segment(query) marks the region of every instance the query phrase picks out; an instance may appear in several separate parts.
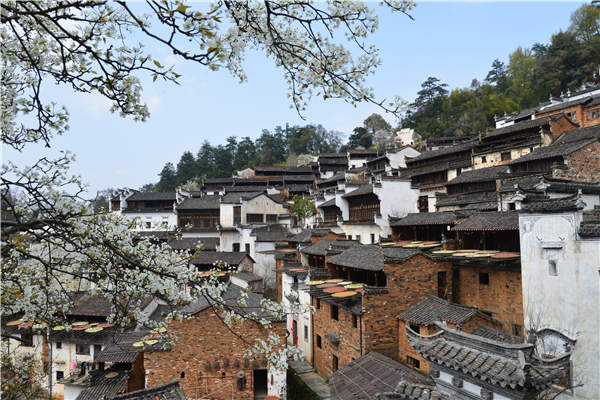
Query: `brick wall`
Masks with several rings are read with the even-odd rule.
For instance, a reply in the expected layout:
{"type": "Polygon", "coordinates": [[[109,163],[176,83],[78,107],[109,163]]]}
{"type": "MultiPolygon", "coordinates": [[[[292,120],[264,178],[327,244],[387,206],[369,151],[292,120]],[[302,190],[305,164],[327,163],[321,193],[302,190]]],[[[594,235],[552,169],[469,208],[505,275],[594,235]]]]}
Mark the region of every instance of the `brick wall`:
{"type": "Polygon", "coordinates": [[[336,239],[343,240],[345,239],[345,235],[336,234],[332,232],[330,232],[326,234],[321,236],[312,236],[311,235],[310,240],[312,244],[316,243],[323,239],[327,238],[328,239],[336,239]]]}
{"type": "Polygon", "coordinates": [[[582,119],[583,108],[582,105],[578,105],[566,108],[552,111],[544,113],[545,112],[535,113],[535,119],[539,119],[544,117],[563,113],[567,115],[571,113],[575,113],[575,117],[571,120],[576,123],[581,123],[582,119]]]}
{"type": "Polygon", "coordinates": [[[283,293],[282,284],[282,273],[277,271],[281,270],[283,265],[283,260],[278,258],[276,258],[276,265],[275,269],[276,273],[276,280],[277,298],[280,303],[282,300],[283,293]]]}
{"type": "Polygon", "coordinates": [[[244,257],[244,258],[240,264],[239,263],[238,269],[242,271],[253,272],[254,266],[254,262],[249,258],[251,257],[244,257]]]}
{"type": "Polygon", "coordinates": [[[454,301],[459,304],[476,307],[481,311],[491,313],[493,318],[501,322],[502,326],[495,328],[514,335],[512,324],[518,325],[523,335],[523,308],[521,278],[520,270],[499,269],[494,267],[455,267],[454,274],[458,274],[458,279],[455,279],[456,289],[454,296],[454,301]],[[488,275],[489,284],[480,284],[480,273],[488,275]]]}
{"type": "Polygon", "coordinates": [[[266,363],[262,360],[249,360],[244,353],[250,348],[246,341],[252,344],[257,338],[266,338],[273,330],[281,336],[281,343],[285,343],[285,322],[276,323],[271,330],[265,329],[256,323],[249,321],[231,327],[240,337],[233,334],[209,308],[197,314],[188,320],[174,321],[169,324],[168,332],[178,339],[171,351],[145,353],[144,365],[146,370],[146,387],[159,386],[178,379],[186,398],[206,398],[253,399],[253,369],[266,369],[266,363]],[[246,391],[237,391],[236,375],[240,370],[246,373],[246,391]]]}
{"type": "Polygon", "coordinates": [[[578,181],[597,182],[600,175],[600,142],[597,141],[586,146],[567,156],[565,156],[567,167],[566,169],[555,169],[553,174],[555,178],[570,179],[578,181]]]}
{"type": "Polygon", "coordinates": [[[600,111],[600,104],[599,106],[595,106],[587,108],[584,108],[583,113],[583,127],[591,126],[600,124],[600,118],[590,119],[587,118],[587,113],[593,111],[600,111]]]}
{"type": "Polygon", "coordinates": [[[432,260],[422,255],[417,255],[401,263],[390,264],[386,263],[383,268],[387,278],[387,293],[378,293],[368,294],[366,290],[363,295],[363,324],[367,327],[363,335],[363,353],[365,354],[371,351],[377,351],[391,358],[398,358],[398,324],[397,315],[421,299],[427,294],[438,295],[438,272],[445,272],[446,278],[446,286],[442,290],[448,299],[452,299],[452,282],[451,264],[446,261],[440,262],[432,260]]]}
{"type": "Polygon", "coordinates": [[[321,300],[319,309],[316,309],[317,303],[315,298],[311,296],[311,304],[316,308],[313,317],[313,366],[323,378],[329,378],[333,372],[333,356],[338,357],[338,369],[342,368],[353,360],[361,357],[360,346],[360,339],[361,329],[364,331],[364,324],[361,328],[361,316],[357,316],[357,327],[353,327],[353,314],[348,310],[338,306],[338,320],[331,319],[331,314],[332,304],[321,300]],[[329,332],[334,332],[338,334],[340,338],[340,343],[336,345],[330,342],[325,336],[329,332]],[[317,335],[321,336],[321,349],[317,345],[317,335]]]}

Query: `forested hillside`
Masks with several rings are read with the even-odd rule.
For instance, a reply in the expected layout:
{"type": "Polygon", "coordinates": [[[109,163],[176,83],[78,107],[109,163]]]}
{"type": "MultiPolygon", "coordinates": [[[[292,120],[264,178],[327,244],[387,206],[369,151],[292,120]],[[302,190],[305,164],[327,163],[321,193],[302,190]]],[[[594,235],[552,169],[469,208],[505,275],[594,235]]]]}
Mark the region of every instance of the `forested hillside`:
{"type": "Polygon", "coordinates": [[[168,191],[191,180],[214,177],[226,177],[238,170],[259,165],[273,165],[296,164],[298,155],[340,151],[360,147],[372,148],[381,147],[393,130],[401,128],[412,128],[424,137],[455,136],[475,134],[494,127],[494,116],[523,110],[548,100],[550,94],[555,96],[578,89],[583,83],[600,80],[598,73],[600,66],[600,8],[584,4],[572,14],[569,28],[552,36],[548,44],[536,43],[530,48],[518,48],[509,55],[507,64],[496,58],[485,77],[474,78],[468,87],[451,90],[436,77],[428,77],[396,128],[392,128],[380,115],[374,114],[365,119],[363,126],[356,127],[346,143],[342,144],[342,135],[335,131],[329,131],[320,125],[277,127],[272,131],[265,129],[257,139],[228,137],[226,144],[214,146],[205,141],[195,155],[190,151],[185,152],[177,164],[167,163],[159,174],[159,183],[143,186],[145,190],[168,191]]]}

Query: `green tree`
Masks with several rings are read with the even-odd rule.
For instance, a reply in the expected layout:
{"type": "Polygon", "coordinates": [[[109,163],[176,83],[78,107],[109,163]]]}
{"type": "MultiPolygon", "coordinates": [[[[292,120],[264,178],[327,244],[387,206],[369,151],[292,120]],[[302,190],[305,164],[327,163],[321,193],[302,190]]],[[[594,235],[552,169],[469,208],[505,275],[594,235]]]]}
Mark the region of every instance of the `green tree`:
{"type": "Polygon", "coordinates": [[[189,151],[185,151],[182,155],[177,165],[177,170],[176,174],[177,178],[177,185],[183,184],[189,180],[195,178],[197,175],[197,168],[196,161],[193,154],[189,151]]]}
{"type": "Polygon", "coordinates": [[[571,14],[571,24],[568,29],[569,32],[573,33],[578,40],[585,42],[596,40],[600,37],[600,8],[589,4],[584,4],[571,14]]]}
{"type": "Polygon", "coordinates": [[[368,149],[372,146],[373,142],[373,135],[369,133],[365,127],[354,127],[353,134],[349,137],[347,145],[349,150],[350,149],[363,148],[368,149]]]}
{"type": "Polygon", "coordinates": [[[391,131],[391,125],[379,114],[373,113],[363,121],[363,126],[372,137],[377,132],[381,130],[387,131],[391,131]]]}
{"type": "Polygon", "coordinates": [[[158,182],[155,187],[156,191],[161,192],[167,192],[175,190],[177,183],[177,174],[175,169],[172,163],[168,162],[161,171],[159,175],[160,178],[158,182]]]}
{"type": "Polygon", "coordinates": [[[290,207],[291,212],[296,216],[298,222],[303,226],[306,219],[311,217],[315,215],[316,209],[312,201],[309,199],[299,195],[294,195],[292,199],[292,203],[290,207]]]}
{"type": "Polygon", "coordinates": [[[284,163],[286,158],[286,143],[284,130],[280,127],[276,127],[273,134],[266,129],[263,130],[261,136],[256,140],[257,152],[257,165],[274,165],[280,163],[284,163]]]}
{"type": "Polygon", "coordinates": [[[490,84],[495,86],[495,90],[498,92],[503,93],[506,89],[508,85],[508,72],[505,64],[498,59],[495,59],[493,63],[491,69],[486,76],[485,81],[490,84]]]}
{"type": "Polygon", "coordinates": [[[239,141],[234,158],[233,168],[235,172],[236,171],[255,166],[256,151],[256,147],[254,143],[251,138],[246,136],[239,141]]]}

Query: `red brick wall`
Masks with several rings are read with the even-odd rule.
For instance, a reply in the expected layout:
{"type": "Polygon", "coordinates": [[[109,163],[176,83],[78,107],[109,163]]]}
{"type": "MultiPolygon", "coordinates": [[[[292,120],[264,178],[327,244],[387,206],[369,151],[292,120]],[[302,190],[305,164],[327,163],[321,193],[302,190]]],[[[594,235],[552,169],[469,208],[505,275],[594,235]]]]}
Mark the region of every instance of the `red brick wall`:
{"type": "Polygon", "coordinates": [[[264,369],[267,365],[262,361],[246,359],[244,354],[250,347],[244,340],[252,344],[258,338],[265,338],[274,331],[280,334],[281,343],[285,343],[285,323],[276,323],[272,330],[265,329],[256,323],[249,321],[231,327],[241,338],[233,334],[214,313],[212,309],[206,309],[188,320],[170,322],[168,332],[178,339],[171,351],[145,353],[144,365],[147,372],[146,386],[151,387],[165,384],[178,379],[186,398],[201,398],[207,396],[215,398],[253,399],[253,369],[264,369]],[[236,375],[240,370],[246,373],[246,391],[237,391],[236,375]],[[206,367],[209,362],[210,368],[206,367]]]}
{"type": "Polygon", "coordinates": [[[457,267],[458,274],[457,289],[454,301],[460,304],[476,307],[481,311],[491,312],[493,318],[501,322],[502,326],[495,328],[512,334],[512,323],[523,327],[523,312],[521,271],[501,270],[491,267],[457,267]],[[479,284],[479,273],[487,273],[489,277],[489,285],[479,284]]]}
{"type": "Polygon", "coordinates": [[[576,116],[573,122],[580,124],[582,120],[582,111],[583,109],[581,105],[578,105],[566,108],[552,111],[545,113],[544,112],[538,113],[535,114],[535,119],[539,119],[547,116],[554,115],[562,113],[568,114],[572,112],[576,112],[576,116]]]}
{"type": "Polygon", "coordinates": [[[312,244],[316,243],[326,238],[331,239],[335,239],[344,240],[346,236],[337,234],[330,232],[326,234],[321,236],[311,236],[310,240],[312,244]]]}
{"type": "Polygon", "coordinates": [[[283,260],[281,259],[276,259],[276,280],[277,298],[279,302],[281,302],[283,293],[282,286],[282,273],[277,271],[282,269],[283,264],[283,260]]]}
{"type": "Polygon", "coordinates": [[[589,120],[587,118],[587,112],[589,111],[600,110],[600,106],[592,106],[594,107],[584,108],[583,113],[583,127],[591,126],[600,124],[600,118],[589,120]]]}
{"type": "MultiPolygon", "coordinates": [[[[313,315],[313,366],[323,378],[329,378],[333,372],[333,355],[338,356],[338,369],[342,368],[353,360],[361,357],[360,347],[361,317],[357,315],[357,327],[353,328],[353,320],[352,313],[344,308],[338,307],[338,321],[331,319],[331,312],[332,304],[322,301],[320,303],[320,309],[316,309],[313,315]],[[328,332],[334,332],[338,334],[341,342],[337,345],[332,344],[325,336],[328,332]],[[322,348],[317,348],[317,334],[321,337],[322,348]]],[[[316,308],[316,298],[311,298],[312,305],[316,308]]]]}
{"type": "Polygon", "coordinates": [[[597,182],[600,175],[600,142],[596,141],[567,156],[565,156],[568,168],[566,169],[555,169],[554,174],[555,178],[570,179],[580,181],[593,182],[597,182]]]}
{"type": "Polygon", "coordinates": [[[451,264],[447,262],[438,262],[421,255],[417,255],[399,264],[384,264],[384,271],[387,277],[387,293],[363,294],[363,323],[367,328],[363,336],[363,354],[372,351],[377,351],[391,358],[396,358],[398,354],[398,328],[397,315],[421,299],[427,294],[438,295],[438,285],[437,272],[446,271],[446,286],[445,291],[449,299],[452,299],[452,281],[451,264]]]}

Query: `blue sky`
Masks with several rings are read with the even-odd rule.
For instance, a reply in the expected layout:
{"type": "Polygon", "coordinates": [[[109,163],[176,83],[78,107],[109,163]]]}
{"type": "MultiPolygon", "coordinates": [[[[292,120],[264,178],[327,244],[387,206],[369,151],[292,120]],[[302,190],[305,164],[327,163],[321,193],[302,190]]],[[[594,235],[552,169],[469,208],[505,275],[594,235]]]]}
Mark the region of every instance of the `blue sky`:
{"type": "MultiPolygon", "coordinates": [[[[144,98],[153,114],[146,123],[137,123],[110,113],[108,102],[99,96],[74,94],[66,88],[52,87],[48,93],[55,101],[66,105],[70,113],[70,131],[54,141],[52,150],[31,147],[21,154],[4,148],[3,158],[25,165],[32,164],[40,154],[51,155],[62,149],[72,151],[78,158],[72,170],[90,184],[90,193],[109,187],[137,187],[158,180],[158,174],[167,161],[176,164],[184,150],[190,150],[196,153],[204,140],[217,144],[224,143],[227,136],[258,136],[262,129],[273,129],[276,125],[314,123],[348,134],[373,112],[379,112],[376,106],[365,104],[356,108],[342,101],[313,100],[305,111],[305,122],[290,108],[281,71],[276,69],[271,61],[258,54],[249,54],[245,63],[248,82],[240,84],[225,72],[212,72],[195,65],[176,61],[175,70],[183,75],[180,86],[144,79],[144,98]]],[[[577,2],[460,2],[423,2],[412,11],[415,21],[380,9],[380,28],[370,39],[381,49],[382,65],[368,81],[379,98],[391,98],[396,94],[409,101],[413,100],[423,81],[430,76],[435,76],[453,88],[468,86],[473,78],[484,79],[495,57],[506,62],[509,54],[518,47],[528,47],[537,42],[548,43],[551,35],[568,26],[571,13],[583,3],[577,2]]],[[[173,59],[164,49],[153,52],[159,60],[168,63],[173,59]]],[[[394,124],[394,117],[383,115],[394,124]]]]}

